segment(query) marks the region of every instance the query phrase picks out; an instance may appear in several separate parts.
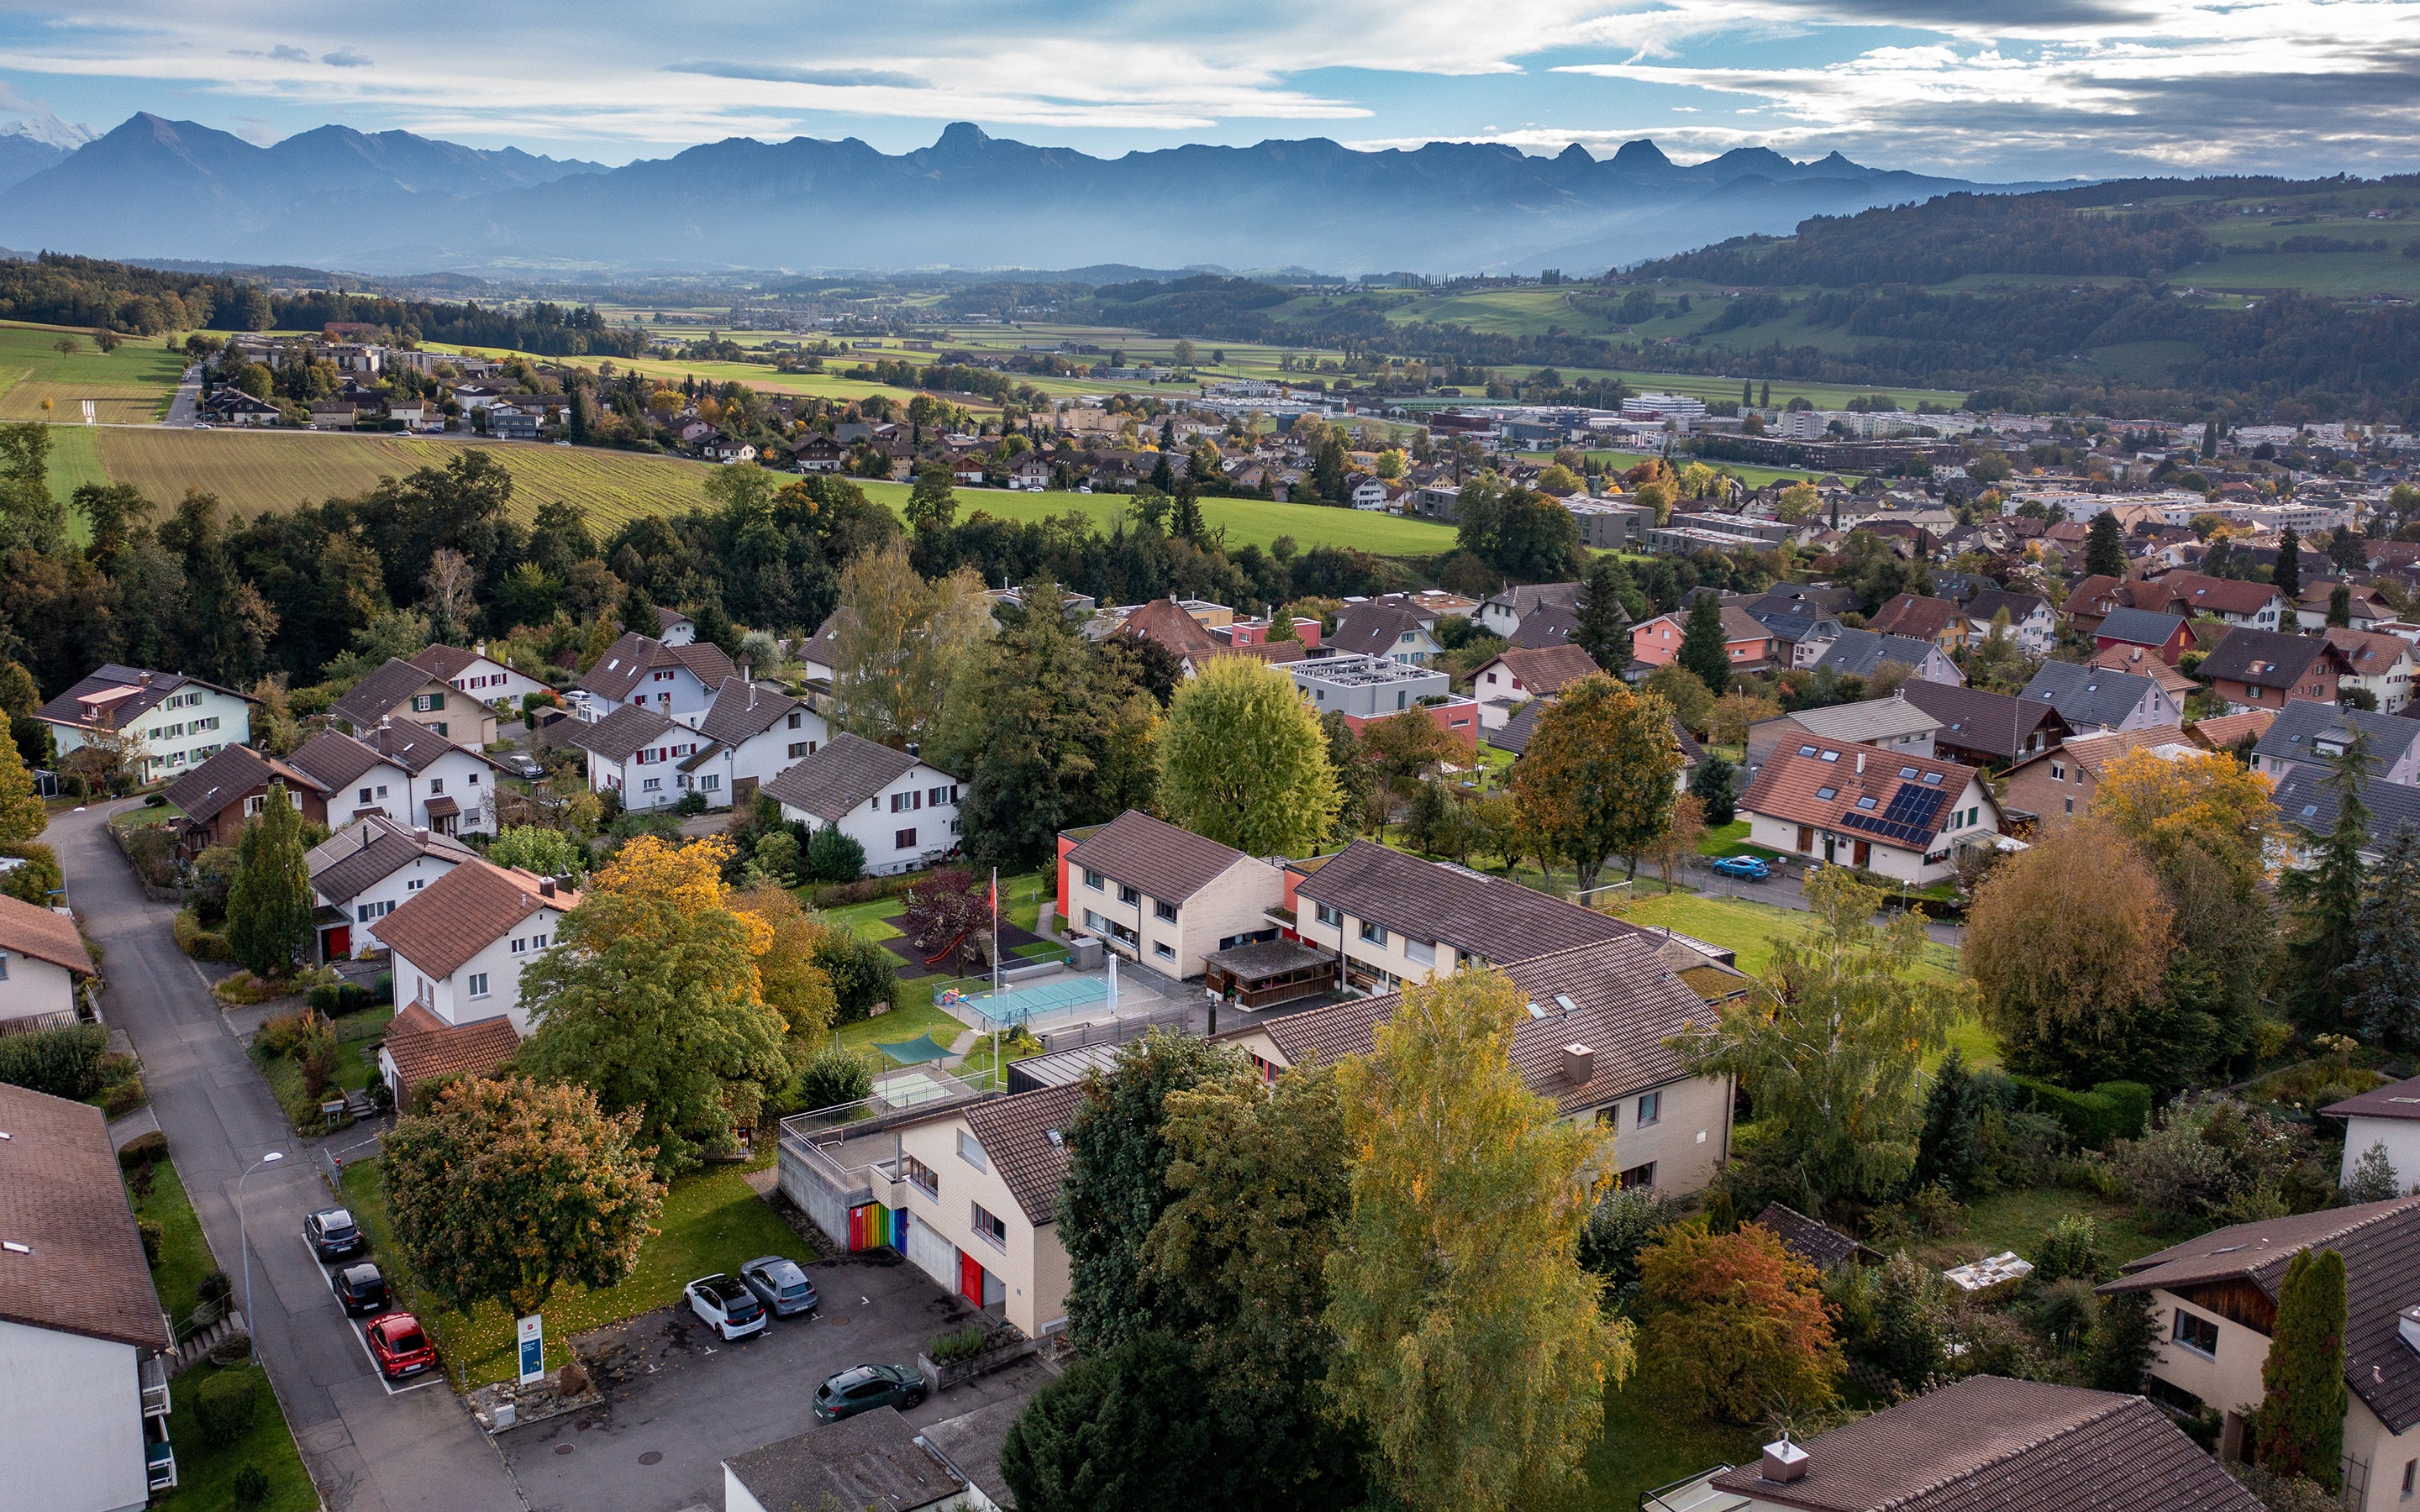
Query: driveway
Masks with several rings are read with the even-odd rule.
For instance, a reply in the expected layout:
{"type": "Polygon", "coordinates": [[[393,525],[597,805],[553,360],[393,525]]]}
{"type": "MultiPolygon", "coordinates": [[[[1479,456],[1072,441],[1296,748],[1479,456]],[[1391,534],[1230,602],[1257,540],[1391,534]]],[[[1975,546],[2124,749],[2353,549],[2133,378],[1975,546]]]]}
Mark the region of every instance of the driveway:
{"type": "MultiPolygon", "coordinates": [[[[582,1335],[576,1344],[608,1396],[610,1411],[509,1428],[498,1441],[531,1506],[542,1512],[671,1512],[695,1505],[722,1504],[721,1459],[816,1428],[810,1399],[823,1379],[860,1364],[910,1364],[934,1335],[963,1325],[969,1310],[912,1265],[885,1253],[822,1261],[807,1268],[823,1299],[815,1316],[774,1319],[764,1333],[725,1342],[681,1304],[582,1335]]],[[[1019,1401],[1050,1377],[1047,1368],[1030,1359],[928,1399],[905,1415],[917,1428],[992,1404],[1019,1401]]]]}
{"type": "MultiPolygon", "coordinates": [[[[316,1150],[298,1139],[209,995],[198,968],[176,948],[169,931],[175,909],[146,901],[128,865],[102,831],[106,810],[97,808],[55,816],[45,836],[66,870],[70,902],[106,952],[105,1016],[129,1035],[140,1055],[154,1113],[218,1261],[236,1281],[258,1350],[299,1444],[330,1512],[505,1512],[524,1505],[495,1449],[448,1390],[386,1393],[300,1236],[304,1213],[333,1204],[316,1150]],[[285,1158],[254,1170],[242,1184],[243,1218],[253,1239],[248,1307],[236,1205],[239,1178],[271,1149],[285,1158]]],[[[180,1439],[194,1427],[179,1418],[171,1429],[180,1439]]]]}

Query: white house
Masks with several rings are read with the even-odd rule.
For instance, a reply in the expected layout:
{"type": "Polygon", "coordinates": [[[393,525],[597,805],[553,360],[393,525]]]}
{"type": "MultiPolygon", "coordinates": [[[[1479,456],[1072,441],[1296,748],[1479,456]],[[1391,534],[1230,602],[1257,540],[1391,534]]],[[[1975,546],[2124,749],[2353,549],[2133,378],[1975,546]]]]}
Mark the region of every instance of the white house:
{"type": "Polygon", "coordinates": [[[407,719],[371,729],[358,738],[330,730],[311,739],[287,761],[326,787],[331,822],[379,814],[442,834],[491,833],[497,828],[492,797],[500,769],[484,753],[457,743],[424,725],[407,719]]]}
{"type": "Polygon", "coordinates": [[[520,1004],[519,984],[522,969],[552,947],[562,915],[579,904],[581,895],[551,879],[475,859],[458,864],[368,927],[370,936],[390,949],[396,997],[401,1003],[418,1002],[445,1024],[458,1026],[504,1013],[521,1035],[529,1033],[528,1016],[520,1004]]]}
{"type": "Polygon", "coordinates": [[[517,710],[525,694],[549,692],[549,684],[487,657],[484,641],[471,650],[446,645],[430,645],[409,661],[459,691],[469,693],[487,704],[517,710]]]}
{"type": "Polygon", "coordinates": [[[179,674],[107,663],[39,709],[35,716],[51,727],[61,757],[91,743],[93,736],[132,735],[139,741],[141,760],[133,774],[143,783],[177,776],[229,745],[249,744],[251,710],[257,699],[179,674]]]}
{"type": "Polygon", "coordinates": [[[365,735],[393,721],[412,721],[457,744],[479,749],[496,739],[496,717],[484,699],[452,689],[446,680],[413,663],[392,657],[332,704],[330,715],[356,735],[365,735]]]}
{"type": "Polygon", "coordinates": [[[2031,656],[2046,656],[2055,643],[2057,617],[2047,600],[2039,595],[1989,590],[1975,594],[1961,609],[1967,622],[1969,644],[1979,644],[1991,632],[1998,613],[2004,610],[2009,615],[2009,637],[2021,650],[2031,656]]]}
{"type": "Polygon", "coordinates": [[[659,625],[658,640],[667,647],[680,647],[693,644],[696,639],[694,622],[690,617],[677,610],[657,606],[654,610],[659,625]]]}
{"type": "Polygon", "coordinates": [[[318,912],[315,918],[322,961],[344,959],[371,943],[365,929],[464,861],[477,859],[477,853],[457,840],[375,814],[357,820],[308,853],[307,863],[318,912]]]}
{"type": "Polygon", "coordinates": [[[696,729],[706,743],[681,763],[680,771],[714,804],[738,806],[751,802],[763,785],[790,764],[814,754],[830,735],[825,718],[808,704],[735,677],[718,691],[713,704],[696,729]]]}
{"type": "Polygon", "coordinates": [[[1749,840],[1758,846],[1829,864],[1851,865],[1921,887],[1949,876],[1956,845],[1997,836],[2004,825],[1998,804],[1975,769],[1938,758],[1881,750],[1808,733],[1796,746],[1779,745],[1764,762],[1737,810],[1750,821],[1749,840]]]}
{"type": "Polygon", "coordinates": [[[1500,964],[1636,934],[1637,929],[1600,914],[1500,878],[1425,861],[1390,848],[1357,840],[1336,855],[1288,863],[1289,899],[1295,916],[1288,933],[1342,960],[1346,985],[1381,994],[1450,973],[1463,965],[1500,964]]]}
{"type": "MultiPolygon", "coordinates": [[[[675,805],[696,779],[685,764],[708,745],[698,731],[636,704],[614,708],[595,725],[564,720],[556,727],[561,740],[585,751],[591,790],[617,794],[625,810],[651,810],[675,805]]],[[[721,773],[706,774],[721,782],[721,773]]]]}
{"type": "Polygon", "coordinates": [[[835,826],[864,848],[866,872],[880,875],[910,871],[958,849],[960,781],[956,777],[921,761],[914,751],[899,752],[844,732],[833,734],[820,748],[780,773],[761,790],[780,802],[784,821],[806,823],[817,829],[835,826]]]}
{"type": "Polygon", "coordinates": [[[76,1021],[77,980],[94,976],[95,968],[84,942],[69,915],[0,894],[0,1024],[13,1027],[63,1026],[76,1021]]]}
{"type": "Polygon", "coordinates": [[[2409,1192],[2420,1184],[2420,1076],[2378,1088],[2319,1110],[2322,1116],[2346,1119],[2345,1143],[2339,1181],[2349,1181],[2361,1160],[2376,1146],[2383,1144],[2399,1192],[2409,1192]]]}
{"type": "Polygon", "coordinates": [[[0,1503],[39,1512],[133,1512],[178,1481],[168,1432],[169,1391],[157,1355],[173,1346],[103,1115],[97,1107],[8,1085],[0,1088],[0,1503]]]}
{"type": "Polygon", "coordinates": [[[710,642],[670,643],[634,633],[626,633],[576,686],[588,696],[583,717],[599,721],[616,706],[644,706],[670,719],[694,727],[704,717],[720,687],[737,675],[737,668],[721,650],[710,642]]]}

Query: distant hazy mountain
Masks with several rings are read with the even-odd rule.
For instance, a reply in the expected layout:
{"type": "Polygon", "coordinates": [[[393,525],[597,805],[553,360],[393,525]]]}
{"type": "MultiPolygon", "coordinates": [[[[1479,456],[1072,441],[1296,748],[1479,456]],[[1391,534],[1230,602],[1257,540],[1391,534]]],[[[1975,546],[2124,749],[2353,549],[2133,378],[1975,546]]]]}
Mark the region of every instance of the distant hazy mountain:
{"type": "Polygon", "coordinates": [[[0,190],[59,163],[70,153],[97,138],[88,127],[67,122],[48,112],[0,123],[0,190]]]}
{"type": "Polygon", "coordinates": [[[1194,145],[1109,159],[989,137],[970,123],[950,125],[934,146],[892,157],[861,141],[731,139],[615,169],[329,126],[262,149],[219,131],[143,115],[0,194],[0,241],[99,255],[296,262],[376,271],[566,261],[594,265],[828,269],[932,266],[1058,268],[1111,261],[1158,267],[1301,265],[1337,271],[1451,272],[1560,266],[1575,272],[1659,255],[1748,232],[1785,233],[1809,213],[1845,213],[1963,189],[2016,189],[1863,167],[1838,154],[1798,163],[1765,148],[1743,148],[1685,167],[1643,140],[1601,162],[1575,145],[1548,159],[1499,145],[1435,143],[1409,151],[1359,152],[1325,139],[1265,142],[1246,148],[1194,145]]]}

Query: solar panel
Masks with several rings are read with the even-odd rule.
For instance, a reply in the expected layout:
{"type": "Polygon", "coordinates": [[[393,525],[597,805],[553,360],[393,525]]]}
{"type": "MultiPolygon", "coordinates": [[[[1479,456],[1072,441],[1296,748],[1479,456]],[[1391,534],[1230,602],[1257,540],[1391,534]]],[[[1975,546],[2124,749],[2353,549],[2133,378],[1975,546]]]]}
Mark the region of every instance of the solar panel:
{"type": "Polygon", "coordinates": [[[1883,817],[1931,833],[1934,819],[1946,801],[1947,795],[1939,790],[1910,783],[1901,785],[1894,795],[1883,817]]]}
{"type": "Polygon", "coordinates": [[[1913,846],[1922,844],[1931,839],[1932,831],[1889,819],[1854,811],[1842,813],[1838,822],[1845,825],[1885,836],[1913,846]]]}

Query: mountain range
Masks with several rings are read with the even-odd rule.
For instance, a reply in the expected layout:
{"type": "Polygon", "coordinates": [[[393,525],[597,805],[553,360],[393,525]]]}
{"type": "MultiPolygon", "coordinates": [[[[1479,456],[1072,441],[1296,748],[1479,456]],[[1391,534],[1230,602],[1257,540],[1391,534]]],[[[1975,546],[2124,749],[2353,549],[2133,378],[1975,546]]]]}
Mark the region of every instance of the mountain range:
{"type": "Polygon", "coordinates": [[[1432,143],[1412,150],[1359,151],[1329,140],[1267,141],[1246,147],[1191,145],[1109,159],[993,137],[970,123],[950,124],[933,146],[890,156],[859,140],[733,138],[617,168],[329,125],[263,147],[203,126],[142,114],[82,146],[0,135],[0,242],[101,256],[299,263],[376,272],[566,265],[598,268],[861,270],[939,266],[1053,268],[1113,260],[1155,266],[1297,264],[1340,271],[1595,270],[1753,232],[1786,233],[1801,220],[1970,190],[2026,192],[2054,184],[1988,185],[1859,165],[1837,152],[1807,162],[1752,147],[1683,166],[1643,139],[1601,161],[1575,144],[1549,158],[1497,144],[1432,143]]]}

